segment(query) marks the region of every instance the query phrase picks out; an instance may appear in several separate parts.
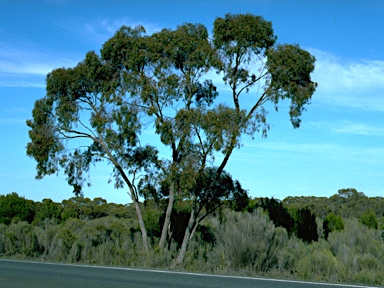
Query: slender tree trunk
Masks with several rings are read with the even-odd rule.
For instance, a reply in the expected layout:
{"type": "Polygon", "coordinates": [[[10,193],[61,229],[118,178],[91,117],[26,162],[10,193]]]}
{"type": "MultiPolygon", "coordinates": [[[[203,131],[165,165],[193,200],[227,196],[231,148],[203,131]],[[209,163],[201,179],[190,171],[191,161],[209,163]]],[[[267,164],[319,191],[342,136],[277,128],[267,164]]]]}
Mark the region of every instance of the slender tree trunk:
{"type": "Polygon", "coordinates": [[[148,237],[147,230],[145,224],[143,220],[142,214],[139,203],[137,194],[135,190],[135,188],[125,173],[123,169],[119,163],[108,148],[101,135],[99,135],[99,138],[93,140],[96,141],[102,145],[109,158],[109,159],[120,173],[120,174],[129,188],[129,190],[128,194],[130,195],[135,207],[141,231],[144,249],[148,252],[149,250],[148,237]]]}
{"type": "Polygon", "coordinates": [[[141,231],[143,243],[144,248],[148,253],[149,249],[148,238],[147,232],[144,221],[143,220],[141,209],[138,201],[133,196],[132,198],[133,202],[135,207],[137,216],[138,218],[139,224],[141,231]]]}
{"type": "Polygon", "coordinates": [[[193,207],[191,213],[190,217],[187,228],[186,228],[182,244],[177,258],[175,261],[173,266],[176,266],[182,264],[184,260],[188,245],[191,238],[191,233],[194,227],[196,219],[196,213],[193,207]]]}
{"type": "Polygon", "coordinates": [[[164,223],[162,229],[161,237],[159,243],[159,247],[161,252],[163,252],[166,241],[168,230],[170,223],[170,219],[173,207],[174,199],[174,184],[172,183],[170,187],[169,194],[168,204],[165,215],[164,223]]]}

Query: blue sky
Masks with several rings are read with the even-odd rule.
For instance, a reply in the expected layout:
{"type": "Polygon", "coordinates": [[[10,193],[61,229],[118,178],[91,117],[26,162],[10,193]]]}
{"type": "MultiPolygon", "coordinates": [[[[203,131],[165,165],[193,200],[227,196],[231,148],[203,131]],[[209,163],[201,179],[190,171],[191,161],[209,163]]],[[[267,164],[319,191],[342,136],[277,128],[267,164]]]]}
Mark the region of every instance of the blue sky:
{"type": "MultiPolygon", "coordinates": [[[[332,196],[338,189],[352,187],[371,197],[384,195],[384,1],[336,1],[212,0],[174,1],[92,1],[58,0],[12,1],[0,0],[0,194],[15,192],[27,198],[37,201],[48,198],[58,201],[72,197],[72,189],[68,186],[62,173],[35,181],[35,161],[26,156],[25,148],[28,141],[28,129],[24,122],[30,118],[34,102],[45,95],[45,75],[54,68],[75,66],[91,50],[99,51],[102,45],[122,25],[135,26],[139,24],[144,25],[149,33],[165,28],[173,28],[185,22],[202,23],[212,32],[212,21],[229,13],[249,13],[262,16],[272,23],[279,43],[298,44],[317,58],[316,67],[312,77],[319,85],[311,104],[303,116],[301,128],[293,129],[289,121],[286,105],[281,105],[279,112],[270,111],[269,118],[271,129],[267,139],[256,136],[254,140],[244,137],[242,148],[233,154],[227,169],[249,192],[252,197],[273,197],[282,199],[288,196],[332,196]]],[[[107,184],[110,173],[108,166],[96,167],[91,171],[92,187],[83,190],[86,197],[103,197],[109,202],[126,203],[130,200],[124,190],[114,190],[113,186],[107,184]]]]}

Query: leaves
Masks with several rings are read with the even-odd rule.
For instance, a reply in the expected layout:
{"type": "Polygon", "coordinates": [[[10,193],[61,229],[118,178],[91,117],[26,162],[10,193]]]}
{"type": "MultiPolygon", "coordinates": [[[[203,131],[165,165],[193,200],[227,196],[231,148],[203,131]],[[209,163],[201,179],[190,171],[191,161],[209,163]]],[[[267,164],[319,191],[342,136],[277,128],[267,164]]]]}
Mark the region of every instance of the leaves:
{"type": "Polygon", "coordinates": [[[306,51],[302,49],[297,45],[279,45],[277,48],[268,50],[268,60],[266,65],[271,76],[271,83],[267,90],[267,93],[271,100],[276,106],[280,99],[291,98],[290,113],[291,122],[295,128],[299,127],[301,121],[300,116],[305,109],[305,105],[309,103],[313,93],[314,93],[317,86],[317,83],[312,82],[310,76],[314,69],[315,58],[306,51]]]}
{"type": "Polygon", "coordinates": [[[252,53],[259,54],[263,52],[274,44],[276,40],[276,36],[274,36],[271,22],[265,21],[262,17],[249,14],[241,14],[237,15],[231,14],[226,14],[224,18],[217,18],[214,23],[214,35],[215,37],[213,42],[215,46],[223,51],[227,56],[232,57],[235,55],[244,55],[248,53],[252,53]]]}
{"type": "MultiPolygon", "coordinates": [[[[91,167],[102,161],[112,165],[111,178],[116,188],[127,186],[133,202],[138,205],[139,194],[158,199],[169,196],[173,193],[164,190],[175,186],[175,199],[191,199],[195,206],[192,211],[214,208],[217,200],[235,198],[235,190],[241,200],[244,192],[239,184],[235,184],[224,170],[234,149],[241,147],[241,135],[248,134],[253,138],[258,131],[265,137],[270,126],[267,117],[266,103],[271,102],[277,107],[281,100],[290,99],[290,118],[294,127],[299,127],[301,114],[309,103],[318,83],[310,81],[316,59],[297,45],[277,45],[271,22],[250,14],[228,14],[223,18],[217,18],[214,23],[213,39],[209,38],[207,28],[201,24],[186,23],[174,29],[165,29],[148,36],[143,26],[122,27],[103,45],[99,55],[92,51],[86,54],[84,60],[74,67],[56,69],[47,75],[47,95],[36,102],[32,114],[32,119],[28,121],[30,141],[27,145],[27,154],[37,161],[37,178],[54,173],[63,168],[69,184],[73,186],[75,194],[81,194],[82,185],[90,185],[89,172],[91,167]],[[221,75],[230,92],[222,96],[218,90],[219,84],[209,77],[214,70],[221,75]],[[144,139],[141,135],[143,129],[162,142],[141,143],[144,139]],[[170,153],[161,159],[157,151],[161,149],[170,153]],[[224,154],[220,162],[215,165],[217,153],[224,154]]],[[[136,205],[140,222],[143,227],[140,206],[136,205]]]]}

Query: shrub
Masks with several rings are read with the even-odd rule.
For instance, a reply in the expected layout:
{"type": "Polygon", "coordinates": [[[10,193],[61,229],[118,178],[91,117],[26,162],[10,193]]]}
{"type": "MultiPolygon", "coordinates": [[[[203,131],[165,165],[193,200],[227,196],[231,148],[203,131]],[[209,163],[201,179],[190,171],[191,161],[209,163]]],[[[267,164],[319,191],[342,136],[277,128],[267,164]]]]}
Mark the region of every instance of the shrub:
{"type": "Polygon", "coordinates": [[[339,275],[339,279],[347,281],[353,280],[355,282],[365,284],[384,285],[384,242],[379,231],[371,229],[355,220],[346,220],[344,230],[331,233],[328,238],[331,250],[337,258],[342,269],[342,273],[339,275]]]}
{"type": "Polygon", "coordinates": [[[333,255],[328,244],[323,239],[318,242],[313,242],[307,246],[305,256],[298,260],[295,266],[296,272],[299,277],[303,279],[321,281],[329,281],[333,282],[339,279],[338,272],[338,262],[337,258],[333,255]]]}
{"type": "Polygon", "coordinates": [[[369,228],[374,229],[378,229],[378,222],[376,216],[372,210],[367,210],[366,212],[359,216],[359,222],[363,224],[369,228]]]}
{"type": "Polygon", "coordinates": [[[344,223],[343,219],[332,212],[327,215],[328,216],[324,219],[323,226],[325,239],[327,239],[329,234],[330,233],[334,231],[340,231],[344,229],[344,223]]]}
{"type": "Polygon", "coordinates": [[[7,225],[11,223],[11,221],[15,222],[22,221],[27,221],[30,223],[33,221],[34,215],[33,216],[32,201],[27,200],[23,197],[19,197],[17,193],[14,192],[10,194],[5,195],[0,195],[0,223],[3,223],[7,225]]]}
{"type": "Polygon", "coordinates": [[[276,227],[280,226],[285,228],[289,233],[290,234],[293,232],[294,228],[294,221],[290,214],[289,213],[287,208],[279,201],[273,198],[269,199],[270,198],[266,198],[264,199],[262,198],[259,205],[266,211],[267,211],[269,218],[272,220],[276,227]]]}
{"type": "Polygon", "coordinates": [[[252,213],[227,212],[225,223],[219,226],[215,233],[216,245],[212,252],[208,256],[210,263],[216,263],[216,270],[224,272],[229,271],[241,270],[248,271],[266,271],[269,269],[277,267],[278,258],[277,255],[279,250],[285,245],[288,240],[288,235],[285,229],[281,228],[276,230],[270,218],[259,209],[252,213]]]}
{"type": "Polygon", "coordinates": [[[4,254],[6,251],[5,247],[6,235],[7,226],[4,224],[0,223],[0,256],[4,254]]]}
{"type": "Polygon", "coordinates": [[[35,227],[30,224],[26,222],[19,222],[17,223],[13,223],[7,227],[5,234],[5,244],[4,242],[5,255],[10,256],[18,255],[22,257],[31,257],[39,255],[40,250],[39,248],[35,227]]]}
{"type": "Polygon", "coordinates": [[[311,213],[311,211],[307,208],[303,208],[298,210],[297,218],[296,223],[297,221],[297,237],[308,243],[318,240],[317,227],[316,219],[315,215],[311,213]]]}
{"type": "Polygon", "coordinates": [[[36,203],[36,214],[33,223],[36,224],[45,220],[46,219],[60,219],[61,217],[62,210],[62,206],[58,203],[53,202],[51,199],[43,199],[42,203],[36,203]]]}

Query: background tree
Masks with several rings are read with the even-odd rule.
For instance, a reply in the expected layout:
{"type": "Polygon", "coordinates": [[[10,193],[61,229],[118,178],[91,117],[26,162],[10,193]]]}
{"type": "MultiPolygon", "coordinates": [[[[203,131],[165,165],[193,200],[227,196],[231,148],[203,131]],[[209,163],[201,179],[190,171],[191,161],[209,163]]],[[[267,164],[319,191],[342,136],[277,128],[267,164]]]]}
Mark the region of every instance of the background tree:
{"type": "Polygon", "coordinates": [[[273,222],[276,226],[280,226],[285,228],[290,235],[294,231],[294,227],[295,225],[294,220],[289,213],[287,208],[284,206],[282,202],[272,198],[271,199],[267,198],[263,199],[262,197],[261,202],[258,206],[259,206],[268,212],[269,217],[273,222]]]}
{"type": "Polygon", "coordinates": [[[359,222],[365,225],[370,228],[374,229],[378,229],[378,222],[374,212],[372,210],[368,210],[362,214],[359,218],[359,222]]]}
{"type": "Polygon", "coordinates": [[[11,193],[6,195],[0,195],[0,222],[7,225],[11,223],[11,221],[15,222],[22,221],[28,221],[30,224],[33,220],[34,216],[33,206],[33,202],[24,198],[19,196],[15,191],[11,193]]]}
{"type": "Polygon", "coordinates": [[[296,222],[297,226],[297,237],[308,243],[312,242],[313,241],[318,241],[317,227],[316,218],[314,214],[307,208],[298,209],[296,222]]]}
{"type": "Polygon", "coordinates": [[[58,203],[53,202],[51,199],[43,199],[41,203],[35,203],[36,208],[34,209],[36,210],[35,217],[33,221],[35,223],[39,223],[39,222],[44,220],[45,219],[55,219],[60,220],[63,207],[58,203]]]}

